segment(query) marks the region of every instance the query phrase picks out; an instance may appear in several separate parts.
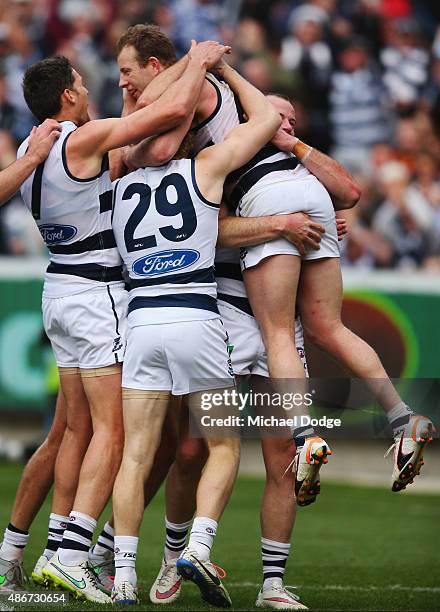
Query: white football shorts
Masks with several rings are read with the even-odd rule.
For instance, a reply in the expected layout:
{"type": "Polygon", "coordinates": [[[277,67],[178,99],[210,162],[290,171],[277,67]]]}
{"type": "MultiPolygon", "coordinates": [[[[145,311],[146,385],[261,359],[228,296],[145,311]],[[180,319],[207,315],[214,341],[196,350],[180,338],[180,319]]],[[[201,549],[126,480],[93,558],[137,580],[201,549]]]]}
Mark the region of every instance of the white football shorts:
{"type": "MultiPolygon", "coordinates": [[[[254,317],[244,312],[235,306],[218,299],[218,306],[224,325],[228,332],[230,343],[232,347],[231,358],[233,369],[237,376],[257,375],[264,377],[270,377],[267,362],[267,354],[258,323],[254,317]]],[[[304,348],[304,339],[302,325],[298,316],[295,321],[295,344],[307,376],[308,372],[304,348]]]]}
{"type": "Polygon", "coordinates": [[[199,391],[231,387],[235,385],[234,375],[228,350],[229,342],[228,336],[220,318],[215,319],[144,325],[128,328],[127,346],[123,368],[122,383],[123,388],[147,390],[169,390],[174,395],[182,395],[199,391]]]}
{"type": "MultiPolygon", "coordinates": [[[[323,185],[313,176],[309,175],[288,180],[273,180],[273,182],[265,182],[261,185],[257,184],[242,198],[239,208],[241,216],[249,217],[292,213],[301,211],[309,215],[312,220],[324,226],[326,232],[322,236],[319,251],[310,250],[303,259],[307,261],[331,257],[340,257],[334,208],[329,194],[323,185]]],[[[280,238],[266,243],[246,248],[241,250],[241,266],[242,270],[255,266],[267,257],[279,254],[286,254],[300,256],[298,249],[286,239],[280,238]]]]}
{"type": "Polygon", "coordinates": [[[56,362],[59,367],[78,367],[84,369],[105,367],[123,361],[126,341],[126,319],[128,300],[128,294],[122,283],[93,288],[73,295],[56,298],[43,297],[42,302],[43,320],[45,331],[51,342],[56,362]]]}

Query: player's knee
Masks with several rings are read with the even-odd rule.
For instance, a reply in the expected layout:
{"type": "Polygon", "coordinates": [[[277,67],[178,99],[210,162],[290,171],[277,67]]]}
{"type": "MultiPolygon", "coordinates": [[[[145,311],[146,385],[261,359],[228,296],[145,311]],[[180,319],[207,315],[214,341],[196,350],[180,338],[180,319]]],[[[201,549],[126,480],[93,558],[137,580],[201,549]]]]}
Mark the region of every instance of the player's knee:
{"type": "Polygon", "coordinates": [[[73,420],[69,421],[66,425],[66,432],[68,432],[70,436],[81,439],[90,439],[93,434],[93,429],[92,422],[90,418],[78,418],[77,420],[73,420]]]}
{"type": "Polygon", "coordinates": [[[316,346],[324,350],[334,342],[334,338],[337,337],[341,322],[337,319],[316,318],[314,321],[303,323],[304,332],[308,339],[316,346]]]}
{"type": "Polygon", "coordinates": [[[294,335],[294,328],[287,326],[273,326],[262,331],[264,342],[268,351],[272,348],[277,349],[280,347],[289,346],[295,347],[294,335]]]}
{"type": "Polygon", "coordinates": [[[213,439],[208,439],[208,451],[210,456],[215,456],[219,462],[228,461],[238,462],[240,458],[240,441],[239,437],[227,437],[229,438],[213,439]]]}
{"type": "Polygon", "coordinates": [[[185,473],[190,472],[201,471],[206,462],[208,454],[206,446],[202,439],[192,439],[186,438],[178,447],[176,455],[176,462],[180,470],[185,473]]]}

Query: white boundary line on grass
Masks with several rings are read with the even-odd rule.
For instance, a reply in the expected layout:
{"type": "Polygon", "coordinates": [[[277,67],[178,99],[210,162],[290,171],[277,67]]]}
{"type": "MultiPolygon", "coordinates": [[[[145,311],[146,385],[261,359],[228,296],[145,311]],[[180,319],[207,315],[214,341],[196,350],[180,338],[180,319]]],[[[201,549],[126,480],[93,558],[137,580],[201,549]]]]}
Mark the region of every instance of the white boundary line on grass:
{"type": "MultiPolygon", "coordinates": [[[[360,592],[381,591],[396,591],[417,592],[440,593],[440,587],[424,587],[416,586],[414,587],[398,585],[375,586],[375,585],[364,586],[346,585],[333,585],[319,585],[319,588],[315,585],[290,585],[290,588],[299,589],[307,589],[335,591],[356,591],[360,592]]],[[[261,583],[245,582],[240,582],[236,583],[232,582],[227,582],[228,587],[242,588],[251,587],[261,587],[261,583]]],[[[289,584],[285,586],[289,589],[289,584]]]]}

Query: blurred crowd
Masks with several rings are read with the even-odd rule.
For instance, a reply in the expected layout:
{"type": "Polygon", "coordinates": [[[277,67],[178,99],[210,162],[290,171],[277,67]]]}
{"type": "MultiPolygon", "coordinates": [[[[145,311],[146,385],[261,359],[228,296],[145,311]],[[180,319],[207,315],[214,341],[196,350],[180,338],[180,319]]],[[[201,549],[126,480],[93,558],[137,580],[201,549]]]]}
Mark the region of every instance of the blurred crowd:
{"type": "MultiPolygon", "coordinates": [[[[294,99],[297,118],[296,136],[341,161],[359,181],[364,191],[360,202],[349,214],[349,237],[343,243],[343,265],[360,268],[421,268],[440,271],[440,2],[434,0],[29,0],[0,0],[0,170],[14,160],[17,145],[26,137],[34,121],[25,104],[20,88],[25,67],[55,52],[67,55],[83,76],[90,93],[92,117],[119,116],[122,100],[115,57],[115,42],[129,24],[155,22],[172,38],[181,56],[187,50],[191,39],[220,39],[233,46],[232,62],[247,78],[265,92],[280,92],[294,99]]],[[[39,254],[45,251],[32,220],[16,197],[0,211],[0,253],[19,256],[39,254]]]]}

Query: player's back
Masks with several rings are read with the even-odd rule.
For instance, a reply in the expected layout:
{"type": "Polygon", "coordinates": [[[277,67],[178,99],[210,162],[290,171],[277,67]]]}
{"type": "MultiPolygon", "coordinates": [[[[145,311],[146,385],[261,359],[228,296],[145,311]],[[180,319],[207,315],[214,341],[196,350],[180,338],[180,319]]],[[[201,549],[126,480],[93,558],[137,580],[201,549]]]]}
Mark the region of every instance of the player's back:
{"type": "MultiPolygon", "coordinates": [[[[117,250],[111,226],[112,189],[108,168],[108,156],[104,157],[100,174],[89,179],[80,179],[73,176],[67,165],[66,150],[68,138],[77,127],[72,121],[63,121],[61,134],[44,163],[40,164],[22,186],[21,193],[25,204],[30,210],[50,253],[50,263],[45,276],[44,296],[49,297],[57,297],[82,292],[97,284],[121,281],[121,260],[117,250]]],[[[26,139],[19,148],[18,157],[23,155],[27,147],[26,139]]]]}
{"type": "Polygon", "coordinates": [[[195,160],[172,161],[161,167],[140,169],[119,180],[115,186],[114,199],[113,228],[117,244],[128,272],[130,289],[129,324],[133,325],[214,318],[219,316],[216,303],[216,286],[214,276],[214,259],[218,228],[218,212],[219,204],[208,202],[198,188],[195,176],[195,160]]]}

